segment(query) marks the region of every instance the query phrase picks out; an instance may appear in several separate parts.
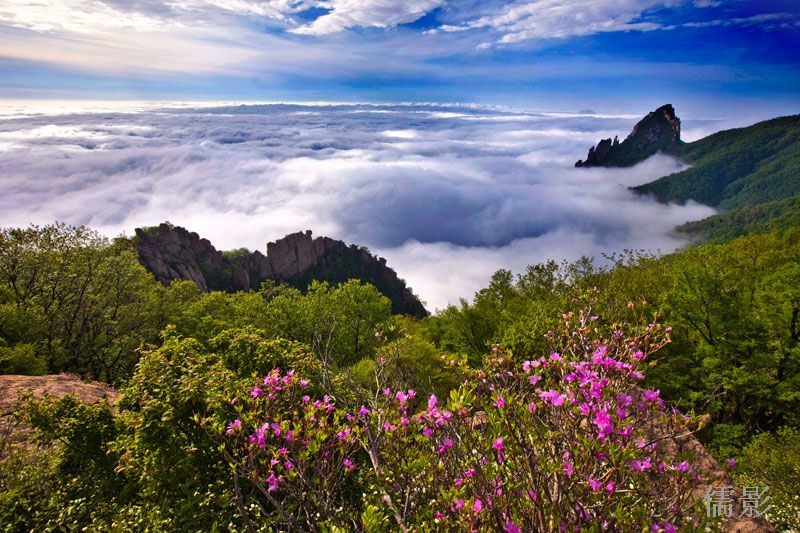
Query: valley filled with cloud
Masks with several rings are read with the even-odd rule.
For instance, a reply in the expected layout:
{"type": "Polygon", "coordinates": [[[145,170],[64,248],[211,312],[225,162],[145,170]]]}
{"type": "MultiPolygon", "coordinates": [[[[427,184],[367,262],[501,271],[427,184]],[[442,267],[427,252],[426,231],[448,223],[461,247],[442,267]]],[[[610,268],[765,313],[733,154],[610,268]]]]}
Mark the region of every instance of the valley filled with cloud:
{"type": "MultiPolygon", "coordinates": [[[[470,105],[418,104],[317,104],[212,105],[98,105],[93,112],[65,109],[54,115],[23,106],[5,106],[0,122],[0,226],[21,226],[59,221],[90,226],[107,235],[132,234],[134,228],[169,221],[205,236],[219,249],[243,247],[265,251],[266,243],[301,229],[363,245],[385,258],[433,310],[473,294],[499,267],[520,271],[528,264],[551,259],[575,259],[585,254],[600,256],[627,248],[669,252],[683,243],[670,232],[675,225],[711,215],[712,209],[696,204],[666,206],[633,194],[627,188],[684,168],[677,160],[659,154],[630,169],[576,169],[573,165],[599,139],[628,132],[640,116],[550,113],[470,105]]],[[[714,130],[714,124],[685,122],[686,130],[714,130]]]]}

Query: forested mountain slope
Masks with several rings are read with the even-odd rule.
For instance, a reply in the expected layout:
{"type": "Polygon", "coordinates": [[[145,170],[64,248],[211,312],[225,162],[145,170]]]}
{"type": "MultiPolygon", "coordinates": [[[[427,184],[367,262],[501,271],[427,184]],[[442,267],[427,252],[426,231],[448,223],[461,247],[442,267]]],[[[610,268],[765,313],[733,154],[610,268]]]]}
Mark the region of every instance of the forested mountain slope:
{"type": "Polygon", "coordinates": [[[637,192],[654,195],[659,201],[683,203],[690,200],[728,210],[784,199],[800,193],[800,114],[773,119],[744,128],[722,131],[697,141],[676,146],[669,151],[692,165],[689,169],[663,177],[653,182],[633,188],[637,192]]]}

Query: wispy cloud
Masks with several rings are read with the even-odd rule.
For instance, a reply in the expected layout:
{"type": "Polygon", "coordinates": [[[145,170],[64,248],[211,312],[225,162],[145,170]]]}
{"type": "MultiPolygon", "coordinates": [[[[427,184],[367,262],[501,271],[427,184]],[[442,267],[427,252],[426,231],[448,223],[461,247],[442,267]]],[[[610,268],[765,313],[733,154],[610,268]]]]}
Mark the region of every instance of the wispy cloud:
{"type": "Polygon", "coordinates": [[[91,225],[110,235],[166,220],[189,227],[225,249],[242,246],[263,250],[265,243],[297,230],[312,229],[315,233],[365,245],[380,253],[435,308],[472,293],[498,268],[521,269],[525,264],[550,258],[573,258],[628,248],[672,249],[681,243],[668,233],[674,225],[712,213],[703,206],[665,206],[632,194],[625,188],[682,168],[676,160],[661,155],[631,169],[575,169],[572,165],[598,138],[629,129],[633,118],[572,114],[536,113],[478,107],[410,105],[274,105],[52,116],[27,114],[24,118],[0,120],[0,188],[7,192],[0,199],[0,225],[22,225],[60,220],[91,225]]]}
{"type": "Polygon", "coordinates": [[[448,32],[487,28],[499,33],[499,43],[514,43],[528,40],[558,38],[587,35],[609,32],[632,31],[650,31],[658,29],[662,26],[657,22],[641,20],[643,13],[655,7],[668,7],[680,4],[681,0],[587,0],[579,2],[572,0],[540,0],[535,2],[525,1],[499,6],[498,11],[458,25],[446,25],[440,29],[448,32]]]}
{"type": "Polygon", "coordinates": [[[444,4],[445,0],[331,0],[321,3],[329,12],[317,18],[311,23],[292,29],[294,33],[313,35],[323,35],[337,32],[354,27],[368,27],[391,28],[401,24],[413,22],[419,19],[433,9],[444,4]]]}

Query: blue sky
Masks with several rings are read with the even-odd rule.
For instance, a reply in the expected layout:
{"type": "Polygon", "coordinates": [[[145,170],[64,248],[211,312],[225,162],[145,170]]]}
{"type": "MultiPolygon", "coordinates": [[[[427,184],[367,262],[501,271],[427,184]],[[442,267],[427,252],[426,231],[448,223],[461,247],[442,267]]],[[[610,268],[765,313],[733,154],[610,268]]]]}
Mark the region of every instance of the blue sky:
{"type": "Polygon", "coordinates": [[[5,0],[0,7],[0,97],[12,99],[124,99],[346,101],[395,102],[399,101],[476,102],[539,109],[643,112],[670,101],[686,116],[716,116],[737,113],[748,119],[800,112],[800,6],[796,0],[767,1],[725,0],[459,0],[187,0],[168,2],[161,0],[5,0]]]}

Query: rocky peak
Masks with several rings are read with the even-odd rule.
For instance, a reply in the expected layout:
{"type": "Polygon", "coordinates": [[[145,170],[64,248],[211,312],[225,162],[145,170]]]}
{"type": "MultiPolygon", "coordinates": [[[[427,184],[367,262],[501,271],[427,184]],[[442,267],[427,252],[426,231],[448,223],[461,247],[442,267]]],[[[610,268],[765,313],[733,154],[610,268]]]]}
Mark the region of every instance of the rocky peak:
{"type": "Polygon", "coordinates": [[[218,289],[207,278],[207,273],[222,270],[224,263],[224,258],[207,239],[201,239],[197,233],[190,232],[181,227],[175,227],[168,223],[163,223],[156,227],[135,229],[136,247],[140,261],[160,281],[166,283],[174,279],[184,279],[193,281],[203,292],[218,289]]]}
{"type": "Polygon", "coordinates": [[[393,312],[421,317],[428,315],[424,306],[392,269],[387,266],[385,259],[372,255],[367,249],[325,237],[314,238],[311,231],[293,233],[267,245],[267,256],[258,251],[220,252],[207,240],[183,228],[165,223],[153,228],[137,228],[134,243],[141,263],[161,282],[167,284],[176,279],[192,280],[203,292],[218,290],[230,292],[258,289],[262,281],[270,279],[305,290],[311,281],[316,280],[338,284],[353,278],[372,284],[392,301],[393,312]]]}
{"type": "Polygon", "coordinates": [[[680,135],[680,120],[676,115],[672,104],[667,104],[651,112],[635,125],[630,134],[620,143],[617,138],[601,140],[596,147],[590,148],[587,158],[576,162],[575,167],[588,167],[595,166],[618,167],[632,166],[661,150],[667,152],[681,144],[680,135]]]}

